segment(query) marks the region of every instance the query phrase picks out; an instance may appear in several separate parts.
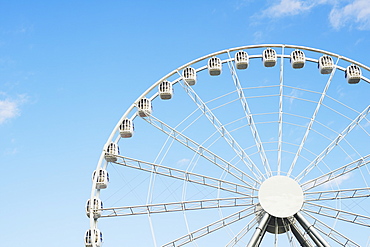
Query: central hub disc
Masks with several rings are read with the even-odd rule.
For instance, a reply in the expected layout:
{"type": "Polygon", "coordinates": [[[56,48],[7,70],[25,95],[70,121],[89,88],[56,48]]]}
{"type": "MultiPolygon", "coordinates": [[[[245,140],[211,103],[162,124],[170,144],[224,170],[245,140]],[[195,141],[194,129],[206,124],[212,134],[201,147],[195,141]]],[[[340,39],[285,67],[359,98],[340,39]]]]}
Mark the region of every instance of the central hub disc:
{"type": "Polygon", "coordinates": [[[284,218],[292,216],[298,212],[301,208],[304,200],[303,191],[299,185],[296,181],[286,176],[273,176],[264,181],[261,186],[259,192],[258,197],[262,208],[268,213],[273,216],[280,218],[284,218]]]}

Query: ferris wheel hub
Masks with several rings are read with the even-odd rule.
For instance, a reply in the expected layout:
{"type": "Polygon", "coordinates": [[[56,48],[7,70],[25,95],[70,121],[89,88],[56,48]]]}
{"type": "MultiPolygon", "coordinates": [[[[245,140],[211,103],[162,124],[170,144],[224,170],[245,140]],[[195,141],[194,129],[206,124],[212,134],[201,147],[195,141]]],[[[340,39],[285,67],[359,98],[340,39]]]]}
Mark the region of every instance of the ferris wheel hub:
{"type": "Polygon", "coordinates": [[[294,180],[286,176],[273,176],[264,181],[261,186],[259,192],[258,196],[261,206],[265,211],[271,215],[279,218],[283,218],[290,217],[297,213],[301,209],[304,200],[303,191],[300,185],[294,180]]]}

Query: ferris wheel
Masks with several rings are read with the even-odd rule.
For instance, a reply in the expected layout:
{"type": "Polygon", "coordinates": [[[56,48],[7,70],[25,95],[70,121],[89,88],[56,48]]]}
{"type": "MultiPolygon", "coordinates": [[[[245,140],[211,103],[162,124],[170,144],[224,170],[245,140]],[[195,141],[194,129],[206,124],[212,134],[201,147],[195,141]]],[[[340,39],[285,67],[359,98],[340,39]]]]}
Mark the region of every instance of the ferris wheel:
{"type": "Polygon", "coordinates": [[[151,85],[124,113],[108,138],[92,177],[92,191],[86,206],[86,213],[90,220],[90,227],[84,238],[86,247],[101,247],[103,243],[107,246],[246,246],[250,247],[265,246],[370,246],[370,123],[368,115],[370,111],[370,68],[349,58],[328,51],[302,46],[279,44],[269,44],[238,47],[220,51],[196,59],[174,70],[151,85]]]}

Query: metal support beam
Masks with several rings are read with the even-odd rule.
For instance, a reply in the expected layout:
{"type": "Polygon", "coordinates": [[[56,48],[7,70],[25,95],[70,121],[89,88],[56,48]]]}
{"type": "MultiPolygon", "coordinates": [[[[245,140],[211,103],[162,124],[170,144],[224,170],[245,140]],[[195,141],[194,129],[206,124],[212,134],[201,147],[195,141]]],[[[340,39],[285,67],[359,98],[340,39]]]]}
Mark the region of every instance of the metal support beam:
{"type": "Polygon", "coordinates": [[[270,215],[266,212],[261,219],[259,226],[257,227],[255,232],[247,246],[248,247],[258,247],[261,242],[264,235],[266,231],[267,225],[269,221],[270,217],[270,215]]]}
{"type": "Polygon", "coordinates": [[[326,241],[326,240],[322,238],[322,237],[313,226],[313,225],[308,222],[303,216],[300,212],[299,212],[294,215],[294,216],[300,224],[305,230],[309,235],[313,241],[314,241],[317,246],[330,247],[330,246],[326,241]]]}
{"type": "Polygon", "coordinates": [[[301,230],[297,225],[292,222],[291,223],[293,224],[290,224],[290,229],[293,234],[302,247],[314,247],[308,240],[304,235],[302,231],[301,230]]]}

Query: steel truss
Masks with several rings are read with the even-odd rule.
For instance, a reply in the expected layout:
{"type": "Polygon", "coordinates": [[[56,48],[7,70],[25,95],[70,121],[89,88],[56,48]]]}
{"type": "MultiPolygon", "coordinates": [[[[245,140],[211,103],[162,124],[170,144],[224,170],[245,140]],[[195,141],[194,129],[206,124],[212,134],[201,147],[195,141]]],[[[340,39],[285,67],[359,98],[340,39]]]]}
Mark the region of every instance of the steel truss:
{"type": "Polygon", "coordinates": [[[119,159],[115,163],[124,166],[148,172],[165,176],[181,180],[206,186],[231,192],[242,195],[247,196],[251,195],[255,189],[244,184],[238,184],[224,180],[219,179],[206,176],[173,168],[166,166],[138,160],[117,155],[115,156],[119,159]]]}
{"type": "Polygon", "coordinates": [[[194,210],[207,209],[228,207],[249,206],[253,205],[253,199],[257,197],[236,197],[235,198],[207,199],[195,201],[173,202],[169,203],[153,204],[140,205],[136,206],[131,206],[112,208],[105,208],[101,209],[103,214],[101,217],[127,216],[134,215],[175,212],[181,211],[194,210]]]}

